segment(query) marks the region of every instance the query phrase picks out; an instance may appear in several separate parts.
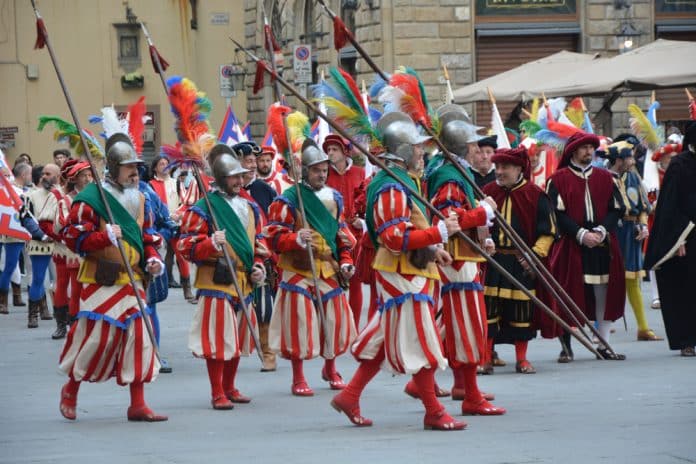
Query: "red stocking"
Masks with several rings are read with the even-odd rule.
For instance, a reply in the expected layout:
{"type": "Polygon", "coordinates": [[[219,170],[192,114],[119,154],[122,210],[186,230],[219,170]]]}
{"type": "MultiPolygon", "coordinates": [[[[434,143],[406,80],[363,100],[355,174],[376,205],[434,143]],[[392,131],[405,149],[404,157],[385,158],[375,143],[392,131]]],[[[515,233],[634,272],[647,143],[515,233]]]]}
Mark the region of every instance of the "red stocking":
{"type": "Polygon", "coordinates": [[[224,366],[223,371],[222,382],[223,388],[225,392],[233,392],[235,389],[235,381],[236,375],[240,361],[240,357],[236,357],[228,361],[224,361],[224,366]]]}
{"type": "Polygon", "coordinates": [[[350,381],[340,395],[346,396],[348,400],[353,403],[357,403],[365,387],[374,377],[379,372],[381,364],[384,359],[384,352],[380,351],[376,358],[371,360],[361,360],[358,368],[350,381]]]}
{"type": "Polygon", "coordinates": [[[475,364],[463,364],[461,370],[465,387],[465,400],[475,404],[481,401],[482,397],[477,385],[476,366],[475,364]]]}
{"type": "Polygon", "coordinates": [[[224,392],[222,382],[223,377],[224,361],[221,361],[213,359],[206,359],[207,368],[210,382],[211,386],[211,393],[213,398],[219,398],[220,396],[224,396],[224,392]]]}
{"type": "Polygon", "coordinates": [[[434,368],[423,368],[413,375],[413,380],[417,385],[421,400],[426,410],[426,415],[437,415],[444,407],[439,401],[435,395],[434,386],[434,368]]]}
{"type": "Polygon", "coordinates": [[[527,359],[526,352],[527,354],[528,341],[515,341],[514,345],[515,345],[516,360],[518,363],[527,359]]]}

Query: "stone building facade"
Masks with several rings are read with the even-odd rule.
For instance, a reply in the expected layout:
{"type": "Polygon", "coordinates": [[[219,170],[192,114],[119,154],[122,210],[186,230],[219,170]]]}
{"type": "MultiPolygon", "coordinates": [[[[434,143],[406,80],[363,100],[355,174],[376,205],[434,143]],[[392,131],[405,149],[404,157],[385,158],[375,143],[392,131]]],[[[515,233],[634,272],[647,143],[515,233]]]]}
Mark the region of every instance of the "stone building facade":
{"type": "MultiPolygon", "coordinates": [[[[684,40],[696,40],[696,1],[672,2],[665,0],[329,0],[328,5],[352,25],[358,41],[384,71],[391,72],[400,65],[412,67],[418,71],[431,102],[444,102],[446,95],[442,65],[447,66],[453,88],[458,88],[494,74],[563,49],[612,56],[623,51],[626,45],[636,48],[661,37],[684,40]]],[[[351,46],[337,53],[333,50],[332,25],[315,0],[295,0],[287,2],[280,21],[283,25],[281,38],[287,42],[286,50],[291,50],[292,44],[307,43],[312,45],[315,68],[336,65],[345,56],[356,56],[351,46]]],[[[605,133],[614,134],[628,127],[627,104],[634,102],[646,108],[650,97],[650,93],[636,93],[623,96],[611,104],[611,112],[597,114],[596,123],[605,133]]],[[[245,22],[246,44],[252,47],[259,46],[262,39],[260,0],[245,0],[245,22]]],[[[687,119],[683,89],[657,92],[663,104],[662,118],[687,119]]],[[[267,87],[263,93],[249,98],[249,111],[255,133],[262,131],[266,109],[274,97],[267,87]]],[[[372,81],[374,73],[360,57],[347,67],[359,80],[372,81]]],[[[467,108],[477,114],[479,125],[488,125],[489,115],[486,102],[467,108]]],[[[593,115],[606,103],[600,98],[590,98],[585,100],[593,115]]],[[[499,104],[504,120],[515,107],[515,102],[499,104]]],[[[266,10],[271,11],[280,0],[266,0],[266,10]]],[[[292,62],[283,76],[292,79],[292,62]]]]}

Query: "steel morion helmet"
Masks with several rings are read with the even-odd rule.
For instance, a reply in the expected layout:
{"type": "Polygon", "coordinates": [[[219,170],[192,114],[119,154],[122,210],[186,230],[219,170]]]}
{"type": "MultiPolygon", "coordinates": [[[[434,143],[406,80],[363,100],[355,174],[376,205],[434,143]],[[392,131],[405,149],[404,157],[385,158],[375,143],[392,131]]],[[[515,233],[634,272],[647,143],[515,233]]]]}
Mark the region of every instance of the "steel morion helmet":
{"type": "Polygon", "coordinates": [[[481,128],[473,124],[471,120],[463,109],[457,105],[448,104],[441,107],[437,110],[441,126],[440,139],[447,150],[461,157],[468,155],[468,143],[475,143],[485,137],[475,133],[481,128]]]}
{"type": "Polygon", "coordinates": [[[224,181],[226,177],[233,176],[250,172],[249,170],[242,167],[240,162],[233,156],[225,153],[217,157],[213,165],[213,173],[216,183],[219,188],[223,189],[225,183],[224,181]]]}
{"type": "Polygon", "coordinates": [[[142,164],[143,160],[138,157],[130,139],[126,134],[120,133],[116,133],[109,138],[106,143],[106,164],[109,176],[115,181],[118,177],[120,166],[134,164],[142,164]]]}
{"type": "Polygon", "coordinates": [[[419,134],[418,129],[410,117],[406,113],[396,111],[385,114],[377,123],[377,130],[381,137],[382,144],[387,151],[381,157],[385,159],[404,162],[408,165],[414,153],[413,146],[424,142],[431,139],[430,137],[419,134]]]}
{"type": "Polygon", "coordinates": [[[303,142],[301,152],[302,174],[303,179],[307,177],[307,171],[309,167],[326,162],[329,162],[329,158],[318,146],[312,139],[308,138],[303,142]]]}

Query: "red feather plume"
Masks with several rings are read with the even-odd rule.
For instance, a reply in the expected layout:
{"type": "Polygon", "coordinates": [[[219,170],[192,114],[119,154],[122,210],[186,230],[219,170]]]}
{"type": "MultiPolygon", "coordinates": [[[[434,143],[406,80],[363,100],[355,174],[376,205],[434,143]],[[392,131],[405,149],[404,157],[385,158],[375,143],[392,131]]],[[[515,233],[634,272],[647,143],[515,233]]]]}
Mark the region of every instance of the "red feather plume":
{"type": "Polygon", "coordinates": [[[408,114],[416,123],[423,124],[429,127],[433,127],[421,93],[418,79],[414,76],[408,73],[393,73],[389,81],[389,85],[402,91],[404,95],[401,101],[401,110],[408,114]]]}
{"type": "Polygon", "coordinates": [[[285,124],[283,118],[293,111],[292,109],[278,103],[274,103],[269,107],[267,119],[267,126],[272,135],[274,144],[276,145],[278,152],[283,155],[289,152],[289,145],[287,137],[285,124]]]}
{"type": "Polygon", "coordinates": [[[134,148],[137,154],[141,154],[143,147],[144,118],[146,113],[145,97],[141,96],[136,103],[133,104],[128,107],[129,129],[129,134],[134,146],[134,148]]]}
{"type": "Polygon", "coordinates": [[[689,109],[690,119],[692,120],[696,120],[696,100],[691,100],[689,105],[689,109]]]}
{"type": "Polygon", "coordinates": [[[549,111],[549,118],[547,124],[547,128],[557,133],[559,137],[564,138],[568,138],[575,133],[580,130],[576,127],[570,125],[554,121],[552,115],[551,117],[549,111]]]}

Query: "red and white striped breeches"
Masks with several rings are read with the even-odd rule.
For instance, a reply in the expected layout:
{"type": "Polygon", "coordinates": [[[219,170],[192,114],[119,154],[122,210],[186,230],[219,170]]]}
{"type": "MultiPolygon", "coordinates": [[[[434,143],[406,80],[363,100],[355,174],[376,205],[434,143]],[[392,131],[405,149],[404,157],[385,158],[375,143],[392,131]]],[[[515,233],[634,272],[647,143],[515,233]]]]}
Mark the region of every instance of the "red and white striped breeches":
{"type": "Polygon", "coordinates": [[[374,359],[381,349],[385,351],[384,368],[396,373],[415,374],[423,368],[447,368],[447,362],[443,355],[440,337],[434,318],[433,310],[435,301],[433,297],[437,281],[421,276],[403,276],[397,273],[376,271],[377,292],[380,299],[380,311],[374,314],[366,326],[361,332],[352,347],[352,353],[358,359],[374,359]]]}
{"type": "MultiPolygon", "coordinates": [[[[155,355],[154,347],[140,313],[131,285],[105,287],[95,284],[82,284],[80,310],[77,315],[78,320],[73,324],[67,337],[60,359],[60,369],[78,381],[103,382],[114,376],[120,385],[134,383],[149,382],[155,379],[159,372],[160,364],[155,355]]],[[[145,294],[140,283],[138,290],[143,301],[145,301],[145,294]]]]}
{"type": "Polygon", "coordinates": [[[293,272],[283,270],[270,322],[269,341],[271,349],[288,359],[311,359],[318,356],[328,359],[332,359],[347,351],[356,336],[356,330],[352,314],[345,293],[334,278],[327,279],[319,278],[318,284],[324,308],[323,325],[320,330],[320,319],[313,300],[315,293],[312,279],[293,272]]]}
{"type": "Polygon", "coordinates": [[[455,261],[453,266],[440,266],[441,284],[442,318],[445,334],[445,353],[451,366],[456,367],[461,364],[479,364],[485,355],[487,331],[487,319],[483,291],[478,270],[478,264],[474,262],[467,262],[455,261]]]}
{"type": "MultiPolygon", "coordinates": [[[[228,360],[241,356],[247,356],[254,350],[254,344],[246,320],[241,309],[236,313],[229,297],[223,297],[201,296],[189,330],[189,348],[195,356],[215,360],[228,360]]],[[[253,330],[258,334],[258,326],[253,305],[248,304],[253,330]]]]}

